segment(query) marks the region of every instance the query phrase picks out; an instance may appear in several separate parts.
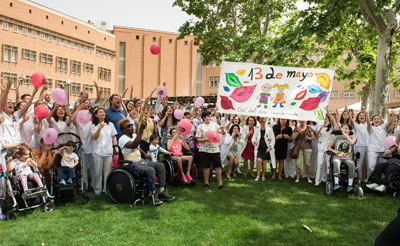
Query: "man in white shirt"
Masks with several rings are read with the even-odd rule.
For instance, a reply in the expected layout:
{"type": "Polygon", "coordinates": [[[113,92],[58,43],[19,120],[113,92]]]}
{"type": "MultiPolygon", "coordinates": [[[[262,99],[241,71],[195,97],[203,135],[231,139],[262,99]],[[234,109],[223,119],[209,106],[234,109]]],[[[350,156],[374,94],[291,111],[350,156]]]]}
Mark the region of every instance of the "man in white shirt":
{"type": "Polygon", "coordinates": [[[133,133],[133,127],[128,119],[124,119],[119,122],[118,126],[121,130],[123,134],[118,140],[118,144],[124,157],[124,160],[128,160],[135,163],[135,167],[141,170],[145,173],[147,177],[151,179],[154,191],[155,185],[156,173],[158,177],[159,189],[159,193],[155,196],[153,205],[161,205],[165,201],[170,201],[176,198],[168,194],[167,190],[165,189],[166,185],[165,180],[166,180],[165,165],[159,162],[154,162],[147,160],[141,158],[141,154],[139,148],[140,141],[142,137],[143,132],[147,125],[146,121],[143,121],[138,130],[137,135],[133,133]]]}

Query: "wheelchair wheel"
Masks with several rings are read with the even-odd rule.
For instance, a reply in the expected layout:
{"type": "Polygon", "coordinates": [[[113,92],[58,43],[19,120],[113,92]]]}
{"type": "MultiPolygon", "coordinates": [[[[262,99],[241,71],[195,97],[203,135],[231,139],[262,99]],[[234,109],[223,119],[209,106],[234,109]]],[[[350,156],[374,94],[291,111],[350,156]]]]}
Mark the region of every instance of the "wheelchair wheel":
{"type": "Polygon", "coordinates": [[[333,192],[334,191],[333,186],[333,182],[326,182],[326,193],[329,195],[331,195],[333,192]]]}
{"type": "Polygon", "coordinates": [[[355,188],[355,195],[356,195],[361,198],[362,196],[363,198],[364,193],[362,187],[358,184],[355,188]]]}
{"type": "Polygon", "coordinates": [[[109,175],[107,179],[107,191],[112,201],[116,203],[128,203],[132,202],[136,194],[136,184],[135,180],[133,176],[129,171],[122,169],[114,169],[109,175]]]}
{"type": "Polygon", "coordinates": [[[174,180],[175,174],[174,166],[173,161],[167,158],[163,160],[163,163],[165,167],[166,177],[166,183],[168,184],[172,184],[174,180]]]}

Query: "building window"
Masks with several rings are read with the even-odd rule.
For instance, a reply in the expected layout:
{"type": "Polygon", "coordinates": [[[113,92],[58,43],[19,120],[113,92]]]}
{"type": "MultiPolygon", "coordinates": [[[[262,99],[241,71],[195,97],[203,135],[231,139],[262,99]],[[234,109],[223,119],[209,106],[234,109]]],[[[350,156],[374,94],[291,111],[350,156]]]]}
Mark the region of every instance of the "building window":
{"type": "Polygon", "coordinates": [[[93,64],[84,63],[84,68],[86,73],[87,72],[93,73],[94,69],[93,71],[93,64]]]}
{"type": "Polygon", "coordinates": [[[172,39],[169,39],[169,43],[171,44],[172,43],[172,39]]]}
{"type": "Polygon", "coordinates": [[[212,87],[218,87],[218,83],[219,83],[220,76],[211,76],[209,79],[210,83],[209,86],[212,87]]]}
{"type": "Polygon", "coordinates": [[[100,54],[99,50],[96,50],[96,56],[99,56],[99,52],[100,54]]]}
{"type": "Polygon", "coordinates": [[[3,45],[3,61],[8,62],[17,63],[18,53],[18,48],[13,46],[7,45],[3,45]]]}
{"type": "Polygon", "coordinates": [[[12,73],[2,72],[1,74],[3,78],[4,81],[8,81],[10,79],[12,80],[12,84],[11,89],[15,89],[17,84],[17,74],[12,73]]]}
{"type": "Polygon", "coordinates": [[[156,37],[153,37],[153,42],[157,41],[156,40],[156,37]]]}
{"type": "Polygon", "coordinates": [[[64,41],[64,46],[68,46],[68,42],[65,38],[64,41]]]}
{"type": "Polygon", "coordinates": [[[87,46],[85,46],[83,48],[85,53],[86,51],[87,53],[87,46]]]}
{"type": "Polygon", "coordinates": [[[83,90],[89,93],[93,93],[93,85],[84,84],[83,86],[83,90]]]}
{"type": "Polygon", "coordinates": [[[45,34],[43,28],[40,33],[40,38],[41,40],[45,40],[45,34]]]}
{"type": "Polygon", "coordinates": [[[32,29],[31,34],[32,37],[35,38],[37,37],[37,31],[32,29]]]}
{"type": "Polygon", "coordinates": [[[25,78],[23,80],[24,85],[28,85],[32,83],[31,82],[32,76],[29,75],[25,75],[25,78]]]}
{"type": "Polygon", "coordinates": [[[8,18],[6,17],[4,17],[2,23],[2,29],[7,30],[8,30],[8,18]]]}
{"type": "Polygon", "coordinates": [[[110,54],[106,53],[106,59],[109,59],[109,55],[110,54]]]}
{"type": "Polygon", "coordinates": [[[53,35],[49,34],[51,35],[48,35],[48,40],[49,42],[53,42],[53,35]]]}
{"type": "Polygon", "coordinates": [[[136,35],[136,40],[139,40],[140,36],[138,35],[136,35]]]}
{"type": "Polygon", "coordinates": [[[44,63],[52,64],[53,62],[53,55],[48,54],[44,53],[39,54],[41,55],[41,62],[44,63]]]}
{"type": "Polygon", "coordinates": [[[66,86],[66,81],[58,80],[55,81],[56,85],[55,83],[56,88],[60,88],[64,87],[64,91],[66,86]]]}
{"type": "Polygon", "coordinates": [[[67,69],[68,59],[60,57],[57,57],[57,71],[62,72],[67,72],[67,69]]]}
{"type": "Polygon", "coordinates": [[[104,52],[99,53],[101,54],[101,57],[104,57],[104,52]]]}
{"type": "Polygon", "coordinates": [[[115,55],[111,55],[111,60],[114,60],[115,59],[115,55]]]}
{"type": "Polygon", "coordinates": [[[53,80],[51,79],[46,78],[47,84],[48,84],[48,88],[51,89],[53,86],[53,80]]]}
{"type": "Polygon", "coordinates": [[[338,98],[339,97],[339,93],[336,89],[336,91],[331,91],[330,98],[338,98]]]}
{"type": "Polygon", "coordinates": [[[22,29],[22,34],[24,35],[28,35],[28,29],[25,25],[22,29]]]}
{"type": "Polygon", "coordinates": [[[207,64],[207,68],[210,68],[210,64],[207,64]]]}
{"type": "Polygon", "coordinates": [[[350,91],[346,90],[347,91],[343,91],[343,98],[351,98],[355,97],[355,92],[354,91],[350,91]]]}
{"type": "Polygon", "coordinates": [[[111,81],[111,70],[106,68],[99,67],[98,70],[98,79],[102,80],[111,81]]]}
{"type": "Polygon", "coordinates": [[[73,60],[71,60],[71,73],[76,74],[81,74],[81,62],[73,60]]]}
{"type": "Polygon", "coordinates": [[[28,60],[32,60],[35,61],[36,59],[36,51],[31,50],[27,49],[23,49],[23,58],[28,60]]]}
{"type": "Polygon", "coordinates": [[[13,24],[13,32],[18,33],[18,24],[13,24]]]}
{"type": "Polygon", "coordinates": [[[90,54],[93,54],[94,50],[94,48],[90,47],[89,52],[90,50],[90,54]]]}
{"type": "Polygon", "coordinates": [[[188,45],[188,41],[186,39],[184,43],[186,45],[188,45]]]}
{"type": "Polygon", "coordinates": [[[216,63],[212,63],[212,67],[215,68],[216,67],[216,63]]]}
{"type": "Polygon", "coordinates": [[[77,49],[80,50],[81,50],[81,45],[79,44],[77,44],[77,49]]]}
{"type": "Polygon", "coordinates": [[[398,98],[400,97],[400,92],[396,90],[395,93],[395,97],[398,98]]]}
{"type": "Polygon", "coordinates": [[[71,85],[71,95],[79,95],[81,90],[81,85],[80,83],[76,83],[72,82],[71,85]]]}
{"type": "Polygon", "coordinates": [[[75,48],[75,43],[73,42],[71,42],[70,45],[71,48],[75,48]]]}
{"type": "Polygon", "coordinates": [[[59,44],[57,45],[61,44],[61,38],[60,37],[56,37],[56,44],[59,44]]]}

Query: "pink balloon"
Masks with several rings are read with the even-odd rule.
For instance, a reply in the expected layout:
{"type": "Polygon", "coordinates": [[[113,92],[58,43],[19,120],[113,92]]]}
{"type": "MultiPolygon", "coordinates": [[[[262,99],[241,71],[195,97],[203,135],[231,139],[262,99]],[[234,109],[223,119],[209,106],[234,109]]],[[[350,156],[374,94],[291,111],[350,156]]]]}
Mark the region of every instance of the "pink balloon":
{"type": "Polygon", "coordinates": [[[43,83],[46,79],[44,75],[42,73],[38,72],[37,72],[33,74],[31,78],[32,83],[35,88],[37,88],[43,85],[43,83]]]}
{"type": "Polygon", "coordinates": [[[151,53],[154,55],[155,55],[159,54],[161,49],[159,45],[155,44],[153,44],[150,48],[151,53]]]}
{"type": "Polygon", "coordinates": [[[390,146],[396,145],[397,147],[396,141],[396,137],[392,136],[389,136],[385,138],[385,145],[388,147],[392,147],[390,146]]]}
{"type": "Polygon", "coordinates": [[[34,116],[36,116],[38,118],[46,118],[49,112],[48,108],[44,105],[40,105],[34,108],[34,116]]]}
{"type": "Polygon", "coordinates": [[[180,121],[178,125],[178,131],[182,136],[186,135],[191,131],[192,127],[192,123],[188,119],[184,119],[180,121]]]}
{"type": "Polygon", "coordinates": [[[165,98],[167,95],[167,90],[164,86],[160,85],[156,88],[157,93],[160,97],[165,98]]]}
{"type": "Polygon", "coordinates": [[[216,131],[209,131],[207,134],[207,140],[208,138],[209,142],[214,143],[219,143],[220,141],[220,136],[218,132],[216,131]]]}
{"type": "Polygon", "coordinates": [[[205,101],[203,97],[200,97],[196,98],[196,99],[194,104],[196,108],[200,108],[204,103],[205,101]]]}
{"type": "Polygon", "coordinates": [[[76,119],[79,123],[84,124],[86,124],[91,121],[92,117],[92,114],[87,110],[80,110],[77,114],[76,119]]]}
{"type": "Polygon", "coordinates": [[[179,120],[183,119],[184,113],[182,110],[178,109],[177,108],[174,112],[174,117],[179,120]]]}
{"type": "Polygon", "coordinates": [[[58,138],[58,134],[56,130],[57,129],[52,128],[48,128],[44,131],[43,136],[44,143],[45,143],[49,145],[53,144],[57,139],[58,138]]]}
{"type": "Polygon", "coordinates": [[[67,103],[67,99],[68,99],[66,94],[64,90],[60,88],[57,88],[52,91],[52,97],[55,102],[60,105],[65,105],[67,103]]]}

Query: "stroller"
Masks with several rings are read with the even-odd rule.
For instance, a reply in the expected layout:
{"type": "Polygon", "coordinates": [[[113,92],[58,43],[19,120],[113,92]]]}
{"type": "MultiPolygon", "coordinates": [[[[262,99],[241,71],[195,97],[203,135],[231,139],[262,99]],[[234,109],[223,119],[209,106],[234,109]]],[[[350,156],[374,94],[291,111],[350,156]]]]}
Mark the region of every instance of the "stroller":
{"type": "MultiPolygon", "coordinates": [[[[43,211],[48,212],[54,210],[54,198],[49,193],[46,187],[45,179],[43,177],[40,173],[37,167],[31,167],[33,173],[37,173],[43,184],[44,189],[40,189],[35,182],[28,179],[27,182],[29,193],[24,193],[22,186],[19,181],[14,169],[12,172],[8,172],[6,167],[4,171],[5,184],[4,199],[6,215],[7,220],[13,220],[17,219],[17,212],[33,209],[39,207],[43,205],[43,211]]],[[[12,150],[3,150],[0,156],[5,156],[5,161],[9,157],[13,155],[12,150]]]]}
{"type": "MultiPolygon", "coordinates": [[[[330,151],[326,151],[327,155],[329,156],[326,187],[326,192],[329,196],[330,195],[334,193],[334,176],[333,169],[334,171],[333,162],[333,158],[336,154],[330,151]]],[[[354,149],[352,149],[353,153],[353,159],[355,166],[355,176],[353,181],[353,185],[355,193],[355,195],[359,197],[363,197],[364,193],[362,188],[361,186],[361,182],[359,178],[357,166],[359,157],[360,157],[360,153],[358,153],[354,154],[354,149]]],[[[347,189],[348,185],[348,167],[346,164],[342,163],[340,164],[339,185],[341,186],[341,190],[343,190],[347,189]]],[[[340,135],[343,133],[339,130],[332,131],[333,136],[334,135],[340,135]]],[[[350,135],[352,134],[351,132],[350,135]]]]}
{"type": "MultiPolygon", "coordinates": [[[[80,160],[75,169],[75,175],[76,177],[71,184],[58,184],[58,175],[57,168],[61,167],[61,156],[58,156],[55,160],[51,173],[50,192],[56,199],[65,201],[72,200],[78,197],[82,197],[84,204],[89,203],[90,199],[87,193],[84,188],[87,185],[83,183],[82,172],[82,166],[80,160]]],[[[79,157],[79,151],[82,145],[82,143],[79,136],[73,133],[59,133],[58,137],[62,136],[65,139],[72,140],[76,147],[74,151],[79,157]]],[[[66,145],[63,143],[56,146],[52,149],[54,154],[56,150],[60,149],[62,147],[66,145]]]]}

